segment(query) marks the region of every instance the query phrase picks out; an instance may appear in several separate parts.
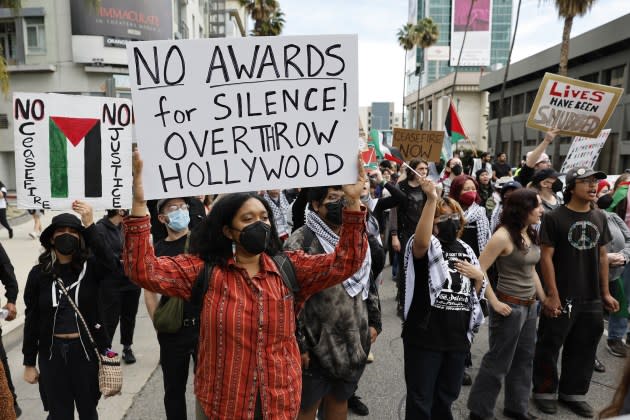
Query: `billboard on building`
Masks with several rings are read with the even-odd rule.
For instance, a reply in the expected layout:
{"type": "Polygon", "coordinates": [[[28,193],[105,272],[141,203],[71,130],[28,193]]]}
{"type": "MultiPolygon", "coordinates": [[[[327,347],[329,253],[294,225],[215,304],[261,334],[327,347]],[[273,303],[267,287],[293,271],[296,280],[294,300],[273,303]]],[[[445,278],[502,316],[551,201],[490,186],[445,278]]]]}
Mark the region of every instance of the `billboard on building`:
{"type": "Polygon", "coordinates": [[[459,66],[488,66],[490,62],[491,32],[492,14],[492,0],[452,0],[451,19],[451,38],[450,61],[450,66],[457,66],[459,61],[459,66]],[[464,41],[464,34],[466,38],[460,61],[459,57],[464,41]]]}
{"type": "Polygon", "coordinates": [[[99,7],[95,8],[90,5],[84,0],[71,0],[71,14],[72,34],[110,37],[135,40],[149,40],[170,39],[172,35],[172,0],[101,0],[99,7]]]}
{"type": "MultiPolygon", "coordinates": [[[[408,73],[412,73],[415,71],[417,63],[417,48],[415,47],[406,52],[406,68],[408,73]]],[[[418,16],[418,0],[409,0],[408,6],[408,18],[407,22],[415,25],[417,22],[418,16]]]]}

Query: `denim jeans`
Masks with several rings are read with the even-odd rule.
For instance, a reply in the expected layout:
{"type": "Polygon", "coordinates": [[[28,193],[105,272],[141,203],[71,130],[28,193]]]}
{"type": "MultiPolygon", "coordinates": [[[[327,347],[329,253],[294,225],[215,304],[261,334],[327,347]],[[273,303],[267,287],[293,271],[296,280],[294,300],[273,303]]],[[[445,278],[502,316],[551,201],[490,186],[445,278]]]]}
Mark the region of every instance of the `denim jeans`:
{"type": "MultiPolygon", "coordinates": [[[[609,319],[608,332],[608,340],[619,340],[624,339],[628,329],[628,319],[625,317],[621,317],[610,313],[609,319]]],[[[622,278],[623,287],[626,293],[627,294],[630,289],[630,269],[628,265],[623,273],[622,278]]]]}
{"type": "Polygon", "coordinates": [[[508,303],[512,310],[511,314],[505,317],[491,310],[489,325],[489,349],[482,360],[479,372],[472,387],[467,404],[470,411],[483,418],[492,418],[496,402],[503,381],[505,381],[505,390],[504,407],[514,412],[526,416],[528,409],[536,335],[537,305],[522,306],[508,303]]]}
{"type": "Polygon", "coordinates": [[[453,419],[451,408],[453,402],[458,398],[462,384],[464,369],[464,364],[467,352],[449,352],[429,351],[418,347],[403,337],[404,351],[404,360],[405,378],[407,390],[406,407],[406,420],[428,420],[432,419],[449,420],[453,419]]]}

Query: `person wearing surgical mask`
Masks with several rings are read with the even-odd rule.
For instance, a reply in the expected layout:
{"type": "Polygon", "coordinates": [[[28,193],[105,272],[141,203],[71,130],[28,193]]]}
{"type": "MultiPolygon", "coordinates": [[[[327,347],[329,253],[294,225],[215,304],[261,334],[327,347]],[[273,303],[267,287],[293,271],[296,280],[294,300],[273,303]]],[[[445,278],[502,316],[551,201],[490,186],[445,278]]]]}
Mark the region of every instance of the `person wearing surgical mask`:
{"type": "Polygon", "coordinates": [[[25,311],[24,334],[22,351],[24,355],[24,380],[32,385],[40,381],[42,393],[45,397],[44,406],[48,408],[50,419],[73,419],[76,408],[80,419],[97,419],[97,403],[100,397],[98,374],[99,367],[92,348],[90,335],[93,339],[100,354],[107,354],[110,341],[103,317],[103,305],[100,296],[100,288],[107,275],[117,268],[118,263],[111,249],[102,238],[95,225],[91,206],[84,201],[73,201],[72,208],[82,219],[70,213],[57,214],[39,238],[44,251],[39,257],[39,262],[30,270],[24,293],[25,311]],[[81,322],[75,311],[74,306],[78,308],[86,324],[81,322]]]}
{"type": "MultiPolygon", "coordinates": [[[[196,348],[199,334],[196,310],[192,303],[184,300],[182,326],[177,332],[167,333],[158,331],[157,336],[160,347],[160,364],[162,369],[164,381],[164,404],[167,420],[188,418],[186,406],[186,387],[190,363],[196,359],[196,348]]],[[[188,200],[182,197],[158,200],[157,205],[158,220],[166,227],[167,237],[155,243],[155,255],[161,257],[173,257],[186,253],[189,247],[190,239],[189,224],[190,220],[188,200]]],[[[158,302],[158,294],[145,290],[145,301],[151,319],[158,306],[164,305],[171,299],[179,299],[162,295],[158,302]]]]}
{"type": "MultiPolygon", "coordinates": [[[[139,151],[133,151],[133,198],[131,216],[125,220],[125,241],[124,266],[130,279],[142,287],[172,297],[199,302],[199,335],[195,373],[196,418],[257,419],[295,419],[298,415],[300,403],[296,390],[301,389],[300,353],[296,339],[295,314],[313,294],[351,278],[362,267],[369,248],[365,222],[366,212],[359,200],[366,179],[361,160],[357,159],[357,179],[355,183],[343,186],[344,202],[327,206],[327,217],[341,226],[337,246],[328,254],[308,255],[302,251],[282,251],[270,206],[262,197],[251,193],[226,194],[214,204],[212,212],[192,231],[189,252],[172,257],[156,257],[150,241],[151,224],[144,194],[142,170],[143,164],[139,151]],[[296,286],[289,287],[284,281],[291,266],[296,286]],[[208,285],[205,291],[196,289],[197,280],[208,285]],[[275,257],[283,260],[280,268],[275,257]]],[[[172,226],[171,211],[159,216],[172,226]]]]}
{"type": "Polygon", "coordinates": [[[463,167],[462,162],[458,157],[454,157],[446,163],[449,169],[449,176],[441,181],[440,185],[442,190],[442,197],[448,197],[452,182],[455,178],[463,173],[463,167]]]}

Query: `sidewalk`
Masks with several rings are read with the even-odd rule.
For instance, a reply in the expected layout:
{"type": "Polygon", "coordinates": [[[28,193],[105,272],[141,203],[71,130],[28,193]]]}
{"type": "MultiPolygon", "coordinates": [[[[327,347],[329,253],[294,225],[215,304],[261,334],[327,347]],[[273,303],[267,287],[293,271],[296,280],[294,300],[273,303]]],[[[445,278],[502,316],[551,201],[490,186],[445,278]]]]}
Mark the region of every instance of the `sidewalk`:
{"type": "MultiPolygon", "coordinates": [[[[40,399],[38,386],[26,383],[22,378],[23,371],[21,350],[23,333],[24,309],[23,292],[28,274],[32,266],[36,264],[41,248],[39,241],[31,239],[27,234],[32,231],[33,225],[31,217],[27,214],[27,219],[8,219],[14,231],[14,238],[9,240],[7,230],[0,230],[0,241],[13,263],[20,290],[17,303],[18,317],[15,321],[2,323],[2,339],[7,351],[10,368],[19,403],[23,411],[21,419],[44,419],[46,416],[40,399]]],[[[135,342],[133,348],[138,361],[133,365],[123,365],[123,386],[122,395],[100,400],[98,407],[99,420],[118,420],[122,418],[157,366],[159,359],[159,348],[154,330],[145,308],[143,295],[141,296],[134,337],[135,342]]],[[[59,212],[47,211],[42,221],[44,228],[49,224],[53,216],[59,212]]],[[[115,351],[122,353],[122,348],[119,343],[119,332],[117,331],[113,342],[115,351]]],[[[104,213],[99,211],[95,215],[95,220],[100,219],[104,213]]],[[[4,295],[4,290],[0,287],[0,295],[4,295]]],[[[161,403],[161,398],[156,398],[156,403],[161,403]]]]}

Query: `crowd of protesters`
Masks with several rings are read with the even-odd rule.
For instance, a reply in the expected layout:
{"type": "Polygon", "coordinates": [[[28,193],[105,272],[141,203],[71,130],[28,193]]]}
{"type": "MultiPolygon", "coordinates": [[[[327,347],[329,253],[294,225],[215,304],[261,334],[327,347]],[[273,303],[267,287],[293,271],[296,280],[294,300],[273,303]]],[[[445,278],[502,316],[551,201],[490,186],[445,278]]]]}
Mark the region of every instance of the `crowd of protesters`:
{"type": "MultiPolygon", "coordinates": [[[[518,168],[511,168],[504,152],[492,163],[492,156],[485,152],[474,166],[465,168],[458,155],[446,161],[441,175],[430,177],[434,164],[421,160],[383,160],[377,169],[366,169],[360,161],[356,184],[192,197],[174,197],[146,202],[144,198],[141,156],[134,151],[133,205],[129,211],[111,210],[95,223],[93,209],[83,201],[73,202],[74,214],[60,213],[45,230],[39,223],[40,213],[34,213],[34,239],[39,239],[43,251],[28,277],[25,291],[24,380],[38,384],[42,402],[51,420],[73,418],[75,409],[81,419],[95,419],[99,399],[98,366],[88,347],[92,338],[101,353],[112,352],[114,334],[119,324],[122,359],[128,365],[136,362],[132,344],[141,291],[157,334],[164,383],[163,402],[167,419],[316,419],[344,419],[349,411],[366,416],[370,410],[356,393],[367,363],[375,359],[370,349],[382,330],[379,285],[387,253],[397,290],[398,315],[402,318],[407,419],[453,419],[452,406],[464,385],[472,385],[467,404],[470,419],[493,419],[499,392],[505,386],[504,416],[517,419],[534,419],[529,408],[530,397],[541,412],[554,415],[560,402],[581,418],[596,415],[586,399],[594,369],[605,369],[595,354],[603,332],[605,311],[609,316],[608,352],[625,358],[627,329],[630,246],[629,174],[624,174],[611,186],[602,172],[580,167],[562,174],[552,168],[546,150],[558,133],[550,131],[518,168]],[[474,338],[485,319],[489,327],[489,347],[474,378],[469,369],[474,338]],[[190,363],[194,364],[195,414],[186,412],[186,388],[190,363]],[[87,329],[77,320],[77,310],[86,318],[87,329]],[[180,317],[166,316],[176,310],[180,317]]],[[[13,419],[20,412],[3,348],[0,340],[0,415],[13,419]]],[[[6,289],[8,320],[16,318],[17,283],[10,262],[2,251],[2,281],[6,289]]],[[[602,411],[602,418],[630,412],[630,366],[610,406],[602,411]]]]}

